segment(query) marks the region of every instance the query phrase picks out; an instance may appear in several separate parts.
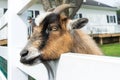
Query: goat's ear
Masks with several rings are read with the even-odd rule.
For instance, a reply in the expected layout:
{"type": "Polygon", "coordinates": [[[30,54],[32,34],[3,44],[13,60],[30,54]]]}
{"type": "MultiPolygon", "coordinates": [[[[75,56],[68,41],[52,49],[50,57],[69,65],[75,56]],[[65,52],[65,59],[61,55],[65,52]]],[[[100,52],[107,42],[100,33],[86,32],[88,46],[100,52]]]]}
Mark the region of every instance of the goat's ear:
{"type": "Polygon", "coordinates": [[[78,19],[72,20],[70,24],[71,24],[71,29],[79,29],[86,25],[88,23],[88,19],[86,18],[82,18],[78,19]]]}

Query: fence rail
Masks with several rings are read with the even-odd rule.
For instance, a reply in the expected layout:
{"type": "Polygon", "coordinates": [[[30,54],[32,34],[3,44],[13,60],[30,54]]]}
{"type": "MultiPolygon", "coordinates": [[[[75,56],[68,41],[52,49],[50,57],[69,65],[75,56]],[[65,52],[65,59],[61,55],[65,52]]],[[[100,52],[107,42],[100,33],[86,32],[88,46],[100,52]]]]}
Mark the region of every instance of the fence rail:
{"type": "Polygon", "coordinates": [[[0,19],[0,40],[5,39],[7,39],[7,29],[8,17],[8,10],[0,19]]]}
{"type": "MultiPolygon", "coordinates": [[[[111,57],[103,56],[89,55],[83,54],[69,53],[65,53],[67,54],[63,54],[60,59],[58,66],[56,80],[120,80],[119,73],[120,75],[120,58],[111,57]]],[[[18,64],[18,68],[27,74],[31,75],[33,77],[37,80],[48,80],[47,72],[45,68],[42,64],[41,62],[39,65],[31,66],[33,67],[29,66],[26,66],[20,63],[18,64]]]]}
{"type": "Polygon", "coordinates": [[[36,80],[48,80],[48,75],[47,71],[45,67],[42,63],[36,65],[30,66],[24,65],[20,63],[20,60],[17,65],[18,69],[25,73],[26,74],[32,77],[36,80]]]}
{"type": "Polygon", "coordinates": [[[118,26],[115,26],[115,33],[120,33],[120,25],[116,25],[118,26]]]}
{"type": "Polygon", "coordinates": [[[1,71],[0,72],[0,80],[7,80],[1,71]]]}
{"type": "Polygon", "coordinates": [[[62,55],[61,58],[60,62],[59,63],[57,74],[57,80],[119,80],[120,78],[119,76],[120,72],[120,58],[109,57],[103,56],[88,55],[80,54],[64,54],[66,55],[62,55]]]}
{"type": "Polygon", "coordinates": [[[8,53],[8,47],[2,46],[0,46],[0,56],[6,59],[7,61],[8,59],[8,55],[7,57],[8,53]]]}
{"type": "Polygon", "coordinates": [[[92,33],[93,34],[102,34],[109,33],[107,34],[112,33],[120,33],[120,25],[88,25],[84,28],[82,29],[84,30],[90,34],[92,33]]]}
{"type": "Polygon", "coordinates": [[[0,19],[0,31],[7,25],[8,21],[8,10],[0,19]]]}

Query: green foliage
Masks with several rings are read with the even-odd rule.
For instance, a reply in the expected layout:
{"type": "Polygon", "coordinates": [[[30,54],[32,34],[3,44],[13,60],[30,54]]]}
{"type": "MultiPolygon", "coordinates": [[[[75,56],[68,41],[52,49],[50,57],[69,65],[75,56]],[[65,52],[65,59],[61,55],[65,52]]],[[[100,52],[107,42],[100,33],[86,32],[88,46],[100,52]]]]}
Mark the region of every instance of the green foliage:
{"type": "Polygon", "coordinates": [[[120,57],[120,44],[119,43],[115,43],[113,44],[107,44],[100,46],[103,52],[106,56],[111,56],[120,57]]]}
{"type": "Polygon", "coordinates": [[[33,77],[29,76],[28,75],[28,80],[35,80],[33,77]]]}
{"type": "Polygon", "coordinates": [[[120,10],[118,10],[117,13],[117,15],[120,15],[120,10]]]}
{"type": "Polygon", "coordinates": [[[0,56],[0,69],[7,79],[7,60],[4,59],[4,58],[0,56]]]}

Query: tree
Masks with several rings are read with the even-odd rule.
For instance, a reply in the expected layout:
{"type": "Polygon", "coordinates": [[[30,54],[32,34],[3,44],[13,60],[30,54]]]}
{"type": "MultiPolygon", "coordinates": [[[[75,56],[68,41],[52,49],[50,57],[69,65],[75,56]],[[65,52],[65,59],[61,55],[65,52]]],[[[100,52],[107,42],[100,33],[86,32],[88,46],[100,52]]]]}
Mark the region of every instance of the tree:
{"type": "Polygon", "coordinates": [[[115,0],[114,5],[116,7],[119,9],[120,9],[120,0],[115,0]]]}
{"type": "Polygon", "coordinates": [[[74,8],[72,8],[68,10],[66,10],[64,11],[67,16],[71,18],[75,18],[73,17],[75,16],[77,11],[78,11],[82,4],[83,0],[41,0],[41,2],[45,11],[49,10],[48,9],[56,7],[62,4],[72,4],[76,6],[76,8],[72,9],[74,8]]]}
{"type": "Polygon", "coordinates": [[[51,2],[50,0],[41,0],[42,3],[45,11],[46,11],[50,8],[52,7],[51,2]]]}
{"type": "Polygon", "coordinates": [[[115,0],[114,6],[118,8],[117,12],[117,16],[118,24],[120,24],[120,1],[119,0],[115,0]]]}

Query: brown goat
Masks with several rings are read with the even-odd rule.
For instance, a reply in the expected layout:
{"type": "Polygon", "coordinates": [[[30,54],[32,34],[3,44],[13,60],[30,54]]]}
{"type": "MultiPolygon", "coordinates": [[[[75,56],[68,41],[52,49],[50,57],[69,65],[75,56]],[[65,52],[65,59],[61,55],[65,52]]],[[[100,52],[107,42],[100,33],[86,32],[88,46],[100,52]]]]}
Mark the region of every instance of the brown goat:
{"type": "MultiPolygon", "coordinates": [[[[21,59],[20,61],[25,64],[32,64],[38,62],[39,60],[44,61],[54,60],[59,59],[60,55],[64,53],[71,52],[76,53],[93,54],[98,55],[102,55],[102,53],[95,43],[92,39],[91,37],[90,37],[82,31],[80,30],[76,30],[82,28],[88,21],[88,19],[84,18],[83,18],[72,20],[68,18],[63,14],[61,14],[62,11],[67,8],[74,7],[69,4],[65,4],[58,7],[52,12],[47,12],[42,15],[40,15],[35,19],[37,27],[35,27],[34,31],[32,36],[25,47],[21,52],[21,59]]],[[[54,71],[53,74],[55,74],[54,71]]]]}

